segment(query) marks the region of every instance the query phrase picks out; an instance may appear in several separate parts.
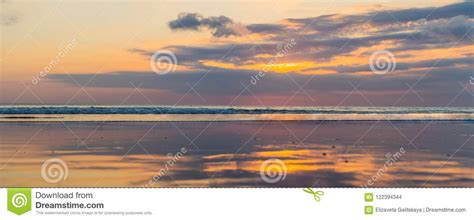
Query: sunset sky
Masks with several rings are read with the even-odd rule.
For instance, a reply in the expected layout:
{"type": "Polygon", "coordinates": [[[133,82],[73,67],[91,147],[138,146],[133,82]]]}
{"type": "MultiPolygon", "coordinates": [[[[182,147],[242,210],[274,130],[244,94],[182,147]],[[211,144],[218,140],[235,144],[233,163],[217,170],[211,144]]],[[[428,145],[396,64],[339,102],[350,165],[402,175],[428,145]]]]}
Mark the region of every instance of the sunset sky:
{"type": "Polygon", "coordinates": [[[441,107],[474,106],[473,98],[474,86],[469,82],[474,73],[474,1],[432,0],[419,1],[363,0],[351,0],[273,1],[269,0],[237,1],[82,1],[71,0],[60,1],[2,0],[0,4],[1,45],[0,104],[26,104],[149,105],[207,105],[312,106],[436,106],[441,107]],[[167,50],[174,54],[177,62],[172,71],[162,75],[152,72],[150,58],[157,50],[167,50]],[[371,70],[370,56],[380,51],[393,56],[387,65],[394,68],[380,75],[371,70]],[[266,73],[254,80],[260,71],[266,73]]]}

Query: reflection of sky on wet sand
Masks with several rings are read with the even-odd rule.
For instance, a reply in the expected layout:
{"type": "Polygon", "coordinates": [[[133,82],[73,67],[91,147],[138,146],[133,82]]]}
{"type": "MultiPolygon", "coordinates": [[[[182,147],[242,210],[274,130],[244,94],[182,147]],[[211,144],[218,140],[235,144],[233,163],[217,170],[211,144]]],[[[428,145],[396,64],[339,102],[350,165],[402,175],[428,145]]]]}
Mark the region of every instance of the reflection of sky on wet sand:
{"type": "Polygon", "coordinates": [[[372,187],[425,186],[453,186],[474,187],[474,140],[470,139],[474,129],[473,122],[314,122],[274,122],[181,122],[173,124],[168,122],[98,123],[0,123],[0,186],[53,186],[57,187],[78,186],[107,186],[140,187],[146,184],[165,167],[166,162],[183,147],[187,149],[186,153],[170,167],[152,187],[223,187],[227,186],[250,187],[255,186],[278,187],[284,186],[299,187],[315,185],[323,187],[354,186],[358,187],[364,184],[384,166],[387,153],[394,155],[402,146],[407,152],[374,183],[372,187]],[[49,184],[42,179],[40,170],[44,160],[57,157],[65,161],[69,168],[68,179],[56,184],[49,184]],[[260,177],[260,167],[265,159],[276,158],[284,161],[288,173],[284,180],[273,184],[265,183],[260,177]],[[190,146],[188,138],[195,141],[190,146]],[[413,147],[407,140],[413,140],[413,147]]]}

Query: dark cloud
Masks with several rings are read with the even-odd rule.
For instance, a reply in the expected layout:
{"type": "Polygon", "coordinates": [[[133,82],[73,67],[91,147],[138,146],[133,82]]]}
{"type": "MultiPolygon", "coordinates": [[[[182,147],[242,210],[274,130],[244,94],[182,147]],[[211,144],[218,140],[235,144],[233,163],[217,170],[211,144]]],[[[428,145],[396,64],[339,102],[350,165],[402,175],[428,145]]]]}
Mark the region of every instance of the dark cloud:
{"type": "Polygon", "coordinates": [[[474,18],[474,2],[469,1],[440,7],[418,8],[412,9],[394,10],[376,11],[365,14],[355,15],[325,15],[317,17],[294,19],[287,19],[288,22],[304,26],[317,31],[335,31],[349,26],[365,24],[383,25],[392,24],[400,24],[422,20],[427,21],[449,18],[459,16],[465,16],[469,18],[474,18]]]}
{"type": "MultiPolygon", "coordinates": [[[[222,62],[226,62],[238,64],[242,64],[250,59],[246,59],[258,53],[257,48],[252,44],[222,44],[224,45],[208,46],[186,46],[182,45],[174,46],[169,46],[162,49],[173,51],[173,52],[179,60],[179,65],[187,66],[191,66],[195,68],[208,68],[201,63],[204,61],[208,61],[210,60],[222,62]]],[[[138,53],[148,58],[155,52],[153,51],[149,51],[135,48],[128,50],[133,53],[138,53]]]]}
{"type": "Polygon", "coordinates": [[[422,19],[429,21],[430,20],[442,19],[449,18],[462,15],[470,18],[474,18],[474,2],[463,2],[461,3],[453,4],[436,8],[425,8],[415,9],[397,10],[393,10],[371,13],[374,15],[370,22],[377,23],[386,23],[407,22],[416,21],[422,19]]]}
{"type": "MultiPolygon", "coordinates": [[[[246,93],[247,99],[255,95],[261,99],[271,96],[288,97],[298,92],[299,88],[294,82],[304,86],[304,90],[309,94],[315,97],[338,99],[339,100],[353,91],[352,85],[357,86],[360,91],[377,105],[393,104],[408,89],[407,85],[416,85],[414,89],[424,98],[432,100],[428,105],[437,106],[444,106],[452,100],[461,90],[459,82],[466,82],[471,73],[472,66],[460,68],[455,66],[455,62],[442,60],[440,64],[446,68],[432,70],[418,82],[421,76],[427,74],[427,70],[409,70],[398,73],[382,75],[361,75],[343,74],[321,75],[316,76],[292,73],[288,74],[268,73],[254,85],[249,81],[257,73],[250,71],[218,69],[212,72],[200,71],[190,71],[163,75],[159,75],[148,72],[117,72],[100,74],[96,76],[92,74],[60,74],[48,75],[49,79],[74,86],[80,85],[95,88],[128,88],[133,89],[132,85],[139,85],[143,89],[152,89],[165,94],[183,95],[189,90],[190,86],[199,81],[194,88],[201,96],[208,97],[218,96],[225,97],[235,97],[242,93],[244,85],[248,85],[253,94],[246,93]],[[376,101],[381,94],[384,99],[376,101]]],[[[458,99],[465,105],[472,106],[472,96],[467,93],[462,93],[458,99]]],[[[212,104],[227,104],[227,102],[217,100],[212,104]]],[[[357,104],[349,100],[347,104],[357,104]]],[[[328,101],[320,104],[328,104],[332,102],[328,101]]],[[[428,64],[420,62],[420,66],[428,64]]]]}
{"type": "MultiPolygon", "coordinates": [[[[305,90],[319,92],[334,92],[349,91],[351,87],[347,87],[347,82],[364,82],[364,88],[370,91],[402,90],[406,87],[406,83],[412,83],[418,80],[420,76],[429,73],[429,75],[424,77],[423,83],[428,84],[424,90],[450,91],[443,84],[452,84],[468,79],[474,66],[474,57],[466,57],[464,58],[455,58],[437,59],[414,62],[399,62],[396,67],[396,71],[390,74],[382,75],[359,75],[354,73],[370,71],[369,65],[329,67],[323,67],[317,69],[328,69],[337,71],[339,74],[320,75],[316,76],[295,73],[283,74],[268,72],[257,82],[258,86],[251,86],[256,94],[289,94],[299,89],[292,81],[302,84],[313,78],[314,82],[309,85],[305,86],[305,90]],[[438,88],[432,86],[437,83],[438,88]]],[[[185,93],[191,85],[199,81],[199,92],[208,95],[214,94],[231,95],[237,95],[242,89],[242,84],[250,85],[252,77],[256,75],[257,71],[216,68],[212,71],[181,71],[177,73],[158,75],[148,72],[113,72],[96,75],[92,74],[55,74],[47,75],[50,79],[72,84],[87,85],[94,87],[118,88],[131,87],[131,83],[136,85],[140,84],[144,88],[148,88],[168,91],[180,94],[185,93]],[[93,81],[89,82],[94,77],[93,81]]]]}
{"type": "Polygon", "coordinates": [[[286,27],[286,26],[278,24],[252,24],[246,26],[249,31],[253,33],[266,33],[279,34],[283,32],[288,30],[286,27]]]}
{"type": "MultiPolygon", "coordinates": [[[[450,47],[454,44],[461,45],[470,45],[474,37],[473,8],[473,1],[432,8],[423,8],[383,11],[378,11],[356,15],[341,15],[333,14],[310,18],[288,19],[282,24],[249,24],[245,26],[246,31],[253,33],[259,33],[268,36],[264,41],[214,45],[208,46],[198,46],[175,45],[165,48],[173,51],[181,61],[181,65],[193,66],[197,68],[208,68],[201,62],[211,60],[225,62],[240,65],[261,62],[257,55],[270,55],[276,53],[279,46],[290,39],[294,39],[298,42],[293,49],[279,61],[296,60],[314,62],[328,61],[337,56],[343,56],[361,48],[376,45],[388,40],[398,42],[390,46],[390,51],[397,52],[416,49],[441,48],[450,47]]],[[[170,22],[170,27],[175,30],[199,30],[203,28],[210,29],[215,37],[235,35],[239,34],[231,26],[235,23],[230,19],[224,16],[206,18],[196,13],[181,13],[178,19],[170,22]]],[[[154,51],[137,51],[149,57],[154,51]]]]}
{"type": "Polygon", "coordinates": [[[9,26],[14,24],[18,22],[18,16],[11,14],[7,14],[1,13],[0,16],[0,24],[4,26],[9,26]]]}
{"type": "Polygon", "coordinates": [[[0,3],[1,8],[2,6],[2,10],[0,10],[0,25],[5,26],[9,26],[17,23],[19,19],[18,14],[15,12],[8,9],[7,7],[11,2],[9,1],[3,0],[0,3]]]}
{"type": "MultiPolygon", "coordinates": [[[[313,51],[318,46],[324,48],[320,53],[315,54],[317,57],[330,58],[334,56],[343,55],[364,46],[375,45],[387,40],[392,40],[398,43],[396,47],[393,45],[389,50],[396,51],[409,50],[415,48],[422,49],[438,47],[441,48],[453,43],[460,45],[472,44],[474,29],[473,31],[474,2],[470,1],[439,7],[421,8],[398,10],[394,10],[376,11],[364,14],[352,15],[341,15],[335,14],[309,18],[289,19],[285,20],[293,27],[295,26],[299,28],[288,32],[297,35],[303,35],[305,40],[312,39],[316,41],[307,41],[312,45],[306,45],[313,51]],[[323,44],[330,41],[344,41],[344,46],[340,47],[340,53],[334,53],[334,47],[323,44]],[[364,37],[353,37],[358,35],[364,37]]],[[[274,38],[279,39],[286,37],[281,35],[274,38]]]]}
{"type": "Polygon", "coordinates": [[[188,30],[193,31],[210,30],[214,37],[218,37],[239,36],[245,33],[249,33],[272,34],[281,33],[287,30],[286,25],[274,24],[252,24],[244,26],[236,23],[231,19],[225,16],[217,16],[205,17],[198,13],[180,13],[177,19],[170,21],[168,24],[171,30],[188,30]]]}
{"type": "Polygon", "coordinates": [[[236,36],[240,35],[240,34],[235,27],[233,21],[229,18],[225,16],[217,16],[205,17],[200,14],[196,13],[180,13],[177,19],[173,20],[168,23],[170,29],[175,30],[189,30],[196,31],[201,30],[205,28],[211,31],[214,37],[221,37],[236,36]]]}
{"type": "Polygon", "coordinates": [[[463,15],[461,16],[456,16],[449,19],[443,19],[439,21],[435,22],[428,23],[422,30],[425,35],[425,38],[431,37],[436,38],[443,38],[444,42],[449,41],[463,40],[462,37],[467,37],[464,39],[468,39],[474,37],[473,35],[474,21],[463,15]]]}
{"type": "MultiPolygon", "coordinates": [[[[457,66],[461,66],[474,68],[474,57],[472,56],[470,57],[454,58],[438,59],[426,60],[418,62],[397,62],[395,71],[408,71],[412,69],[427,68],[434,68],[438,69],[447,68],[454,68],[457,66]]],[[[306,70],[332,70],[341,73],[351,74],[365,72],[370,72],[371,70],[368,63],[363,65],[347,66],[338,66],[311,68],[306,70]]]]}

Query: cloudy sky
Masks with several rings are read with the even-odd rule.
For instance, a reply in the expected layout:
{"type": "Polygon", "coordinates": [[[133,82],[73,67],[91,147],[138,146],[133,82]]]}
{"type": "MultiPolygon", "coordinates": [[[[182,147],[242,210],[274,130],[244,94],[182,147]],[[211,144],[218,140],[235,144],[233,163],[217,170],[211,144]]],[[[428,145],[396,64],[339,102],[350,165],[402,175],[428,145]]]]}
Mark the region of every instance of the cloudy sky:
{"type": "Polygon", "coordinates": [[[98,105],[103,104],[212,105],[309,106],[438,106],[442,107],[473,106],[474,79],[474,1],[444,0],[406,1],[374,0],[252,1],[77,1],[16,1],[2,0],[0,4],[1,51],[0,104],[77,104],[98,105]]]}

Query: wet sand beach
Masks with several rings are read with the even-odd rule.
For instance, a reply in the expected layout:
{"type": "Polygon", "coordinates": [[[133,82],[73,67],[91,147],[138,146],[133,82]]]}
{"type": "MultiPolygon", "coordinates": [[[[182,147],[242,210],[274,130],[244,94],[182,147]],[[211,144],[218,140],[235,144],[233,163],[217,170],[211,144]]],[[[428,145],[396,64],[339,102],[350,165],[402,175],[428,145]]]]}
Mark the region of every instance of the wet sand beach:
{"type": "Polygon", "coordinates": [[[474,187],[474,141],[472,137],[474,125],[471,121],[283,121],[268,121],[236,122],[0,122],[0,187],[7,187],[226,187],[303,187],[307,186],[334,187],[474,187]],[[67,166],[67,175],[58,182],[45,181],[41,171],[44,162],[52,158],[60,158],[67,166]],[[278,182],[266,181],[261,172],[264,162],[272,159],[282,162],[280,169],[274,169],[278,182]]]}

